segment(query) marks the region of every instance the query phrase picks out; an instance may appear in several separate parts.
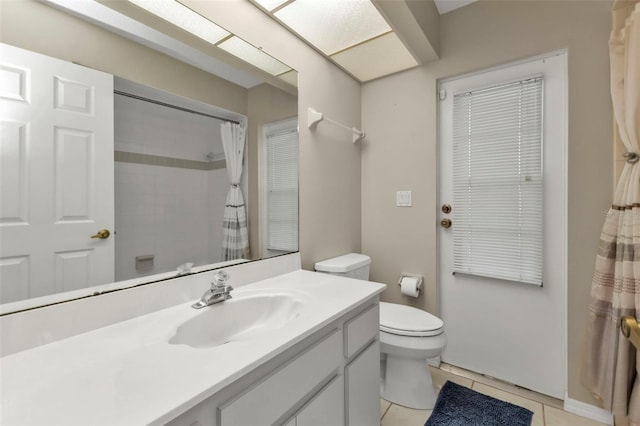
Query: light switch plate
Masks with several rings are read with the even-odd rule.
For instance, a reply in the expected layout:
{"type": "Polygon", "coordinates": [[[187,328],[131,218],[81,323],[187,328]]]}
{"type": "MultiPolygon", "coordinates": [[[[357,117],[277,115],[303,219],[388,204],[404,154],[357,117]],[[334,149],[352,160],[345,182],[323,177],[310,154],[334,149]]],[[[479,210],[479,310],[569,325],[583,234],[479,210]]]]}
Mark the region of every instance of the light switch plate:
{"type": "Polygon", "coordinates": [[[396,206],[401,207],[411,207],[412,205],[412,191],[397,191],[396,194],[396,206]]]}

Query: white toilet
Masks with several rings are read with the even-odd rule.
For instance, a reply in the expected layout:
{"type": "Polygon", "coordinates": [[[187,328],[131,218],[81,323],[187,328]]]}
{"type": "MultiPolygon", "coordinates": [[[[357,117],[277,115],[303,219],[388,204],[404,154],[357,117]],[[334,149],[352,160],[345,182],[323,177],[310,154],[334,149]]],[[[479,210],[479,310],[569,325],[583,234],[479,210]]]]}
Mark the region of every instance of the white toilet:
{"type": "MultiPolygon", "coordinates": [[[[380,302],[381,384],[381,395],[384,399],[400,405],[416,409],[432,409],[436,400],[436,395],[427,363],[427,359],[439,357],[446,344],[443,321],[425,311],[404,305],[380,302]]],[[[369,280],[369,268],[371,260],[368,256],[355,253],[345,255],[315,263],[315,271],[364,280],[369,280]]]]}

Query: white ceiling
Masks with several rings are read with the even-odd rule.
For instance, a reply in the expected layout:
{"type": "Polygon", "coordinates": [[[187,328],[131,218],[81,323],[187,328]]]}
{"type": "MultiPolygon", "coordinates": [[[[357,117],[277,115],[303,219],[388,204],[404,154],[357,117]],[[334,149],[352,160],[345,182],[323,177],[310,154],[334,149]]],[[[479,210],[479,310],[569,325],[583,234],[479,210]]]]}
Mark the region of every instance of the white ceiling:
{"type": "MultiPolygon", "coordinates": [[[[167,36],[143,25],[94,1],[60,0],[42,0],[56,7],[59,7],[86,19],[172,56],[187,57],[193,59],[186,62],[220,76],[220,67],[229,69],[224,77],[244,87],[251,87],[258,83],[254,77],[233,70],[227,65],[214,58],[173,39],[169,40],[171,47],[167,46],[167,36]],[[192,55],[185,54],[188,50],[192,55]],[[163,40],[158,43],[158,37],[163,40]],[[85,8],[79,7],[79,3],[85,8]],[[114,18],[109,21],[108,17],[114,18]]],[[[360,81],[366,81],[416,66],[418,63],[395,34],[390,31],[373,38],[373,42],[358,44],[349,49],[339,50],[333,54],[324,52],[325,55],[360,81]]],[[[478,0],[434,0],[439,13],[443,14],[478,0]]],[[[251,0],[257,3],[273,1],[280,4],[286,0],[251,0]]],[[[135,3],[153,3],[157,0],[130,0],[135,3]]],[[[320,21],[335,22],[334,18],[320,21]]],[[[302,3],[306,0],[294,0],[293,2],[302,3]]],[[[338,3],[343,0],[331,0],[338,3]]],[[[173,3],[173,1],[167,0],[164,2],[173,3]]]]}

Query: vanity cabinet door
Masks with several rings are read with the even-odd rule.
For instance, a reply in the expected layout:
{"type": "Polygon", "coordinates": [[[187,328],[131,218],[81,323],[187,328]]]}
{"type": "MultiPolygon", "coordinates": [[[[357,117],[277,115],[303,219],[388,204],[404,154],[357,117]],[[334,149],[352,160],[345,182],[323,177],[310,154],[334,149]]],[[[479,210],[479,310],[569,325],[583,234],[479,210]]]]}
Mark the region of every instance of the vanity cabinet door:
{"type": "Polygon", "coordinates": [[[380,345],[378,341],[375,341],[366,349],[355,358],[345,369],[345,387],[347,395],[347,426],[369,426],[379,424],[379,407],[380,377],[379,373],[380,363],[380,345]]]}
{"type": "Polygon", "coordinates": [[[300,411],[296,417],[296,426],[324,426],[328,425],[337,426],[344,426],[344,385],[342,376],[338,376],[326,386],[300,411]]]}
{"type": "Polygon", "coordinates": [[[354,318],[345,323],[344,330],[344,356],[349,359],[362,348],[372,340],[377,340],[379,332],[379,312],[378,303],[363,312],[354,318]]]}

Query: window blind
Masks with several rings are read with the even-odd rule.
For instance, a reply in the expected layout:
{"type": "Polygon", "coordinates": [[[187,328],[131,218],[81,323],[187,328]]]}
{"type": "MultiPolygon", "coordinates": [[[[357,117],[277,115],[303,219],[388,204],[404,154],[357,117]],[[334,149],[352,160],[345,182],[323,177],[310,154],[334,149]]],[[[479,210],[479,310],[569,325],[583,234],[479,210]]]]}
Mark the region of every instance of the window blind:
{"type": "Polygon", "coordinates": [[[542,133],[542,76],[454,95],[453,164],[453,219],[454,272],[532,284],[542,285],[543,212],[542,133]]]}
{"type": "Polygon", "coordinates": [[[298,251],[298,134],[296,129],[272,132],[266,135],[267,157],[267,249],[271,250],[292,251],[298,251]]]}

